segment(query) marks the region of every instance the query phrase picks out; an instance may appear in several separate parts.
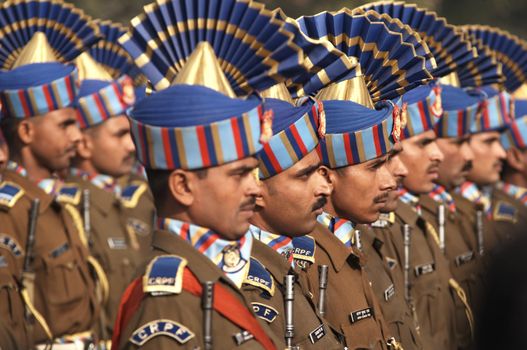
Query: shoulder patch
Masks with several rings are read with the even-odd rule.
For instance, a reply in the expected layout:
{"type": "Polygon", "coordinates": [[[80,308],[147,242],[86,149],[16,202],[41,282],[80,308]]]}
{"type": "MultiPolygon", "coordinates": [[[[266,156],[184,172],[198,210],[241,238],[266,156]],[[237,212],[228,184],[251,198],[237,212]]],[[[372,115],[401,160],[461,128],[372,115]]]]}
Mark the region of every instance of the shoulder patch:
{"type": "Polygon", "coordinates": [[[74,205],[78,205],[80,203],[81,195],[81,191],[78,185],[74,183],[64,183],[61,187],[56,196],[56,200],[60,202],[74,205]]]}
{"type": "Polygon", "coordinates": [[[124,187],[121,193],[121,202],[124,206],[128,208],[132,208],[136,207],[140,197],[147,189],[146,183],[138,181],[135,181],[128,185],[129,186],[124,187]]]}
{"type": "Polygon", "coordinates": [[[0,184],[0,206],[8,208],[12,208],[16,203],[25,193],[23,189],[17,184],[9,181],[6,181],[0,184]]]}
{"type": "Polygon", "coordinates": [[[275,285],[274,280],[270,273],[261,262],[256,259],[251,257],[249,271],[244,281],[245,284],[249,284],[262,289],[268,292],[273,297],[275,290],[275,285]]]}
{"type": "Polygon", "coordinates": [[[3,247],[10,251],[15,257],[19,257],[23,255],[23,250],[20,244],[12,237],[2,233],[0,233],[0,247],[3,247]]]}
{"type": "Polygon", "coordinates": [[[129,339],[130,342],[136,345],[141,346],[156,336],[167,336],[175,340],[181,344],[185,344],[191,339],[195,337],[195,334],[186,327],[179,323],[168,319],[159,319],[147,323],[135,330],[129,339]]]}
{"type": "Polygon", "coordinates": [[[293,255],[294,259],[304,260],[313,263],[315,262],[315,255],[316,243],[314,239],[310,236],[306,235],[307,236],[302,236],[293,238],[292,242],[294,247],[293,255]]]}
{"type": "Polygon", "coordinates": [[[256,302],[252,302],[251,304],[254,312],[256,316],[270,323],[272,323],[276,318],[278,314],[279,314],[277,310],[272,307],[269,306],[261,303],[256,302]]]}
{"type": "Polygon", "coordinates": [[[515,223],[517,220],[517,209],[512,205],[511,204],[504,201],[499,201],[496,205],[494,209],[493,215],[493,219],[497,221],[507,221],[515,223]]]}
{"type": "Polygon", "coordinates": [[[182,292],[183,273],[188,261],[181,257],[174,255],[162,255],[154,258],[148,265],[144,276],[143,277],[143,292],[155,295],[174,294],[178,294],[182,292]]]}

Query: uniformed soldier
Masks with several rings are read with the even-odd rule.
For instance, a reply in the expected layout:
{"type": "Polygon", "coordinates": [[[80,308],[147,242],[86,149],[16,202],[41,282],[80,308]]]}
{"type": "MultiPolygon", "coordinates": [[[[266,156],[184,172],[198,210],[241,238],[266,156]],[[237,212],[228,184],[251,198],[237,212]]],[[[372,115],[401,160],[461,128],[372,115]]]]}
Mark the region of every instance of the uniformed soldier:
{"type": "Polygon", "coordinates": [[[527,205],[527,162],[524,158],[527,142],[527,114],[520,108],[526,105],[525,101],[515,101],[515,110],[518,117],[509,125],[506,131],[502,136],[502,143],[507,153],[506,160],[502,174],[502,182],[497,185],[502,190],[525,205],[527,205]]]}
{"type": "Polygon", "coordinates": [[[254,239],[249,230],[249,220],[253,214],[256,198],[260,191],[253,173],[257,165],[255,155],[271,135],[271,111],[266,110],[259,97],[237,98],[235,94],[245,95],[255,89],[263,90],[294,75],[304,60],[298,48],[291,43],[292,36],[283,29],[284,24],[262,6],[251,2],[222,0],[193,2],[193,8],[185,8],[183,0],[153,2],[145,8],[145,12],[132,20],[132,30],[119,40],[158,91],[136,104],[129,113],[132,133],[139,160],[146,168],[158,215],[153,240],[153,252],[144,273],[131,284],[124,295],[112,342],[114,347],[121,349],[195,349],[276,349],[285,347],[284,339],[274,336],[266,322],[257,318],[248,299],[240,291],[251,266],[251,252],[254,239]],[[253,36],[256,31],[265,35],[253,36]]]}
{"type": "MultiPolygon", "coordinates": [[[[396,180],[387,165],[390,155],[396,152],[400,129],[401,107],[391,102],[379,103],[374,107],[372,96],[377,100],[396,96],[406,89],[396,83],[390,84],[390,74],[402,74],[390,69],[388,76],[381,76],[380,72],[399,59],[398,55],[407,50],[409,57],[407,90],[432,77],[424,67],[425,58],[417,55],[414,46],[403,42],[403,35],[390,32],[385,24],[364,14],[353,16],[347,9],[333,14],[327,12],[311,17],[299,18],[301,28],[314,38],[328,37],[337,48],[358,59],[365,76],[358,74],[354,78],[341,81],[322,89],[316,96],[324,102],[327,121],[327,134],[319,146],[323,164],[331,169],[327,177],[334,189],[324,215],[319,218],[324,226],[319,226],[313,233],[317,246],[315,257],[316,264],[307,273],[312,286],[318,286],[317,265],[329,264],[329,274],[327,318],[342,329],[350,349],[374,348],[379,349],[400,347],[399,341],[389,340],[391,332],[384,322],[378,300],[374,294],[368,277],[363,269],[364,263],[362,254],[358,251],[359,241],[355,239],[357,223],[370,223],[376,221],[388,193],[396,190],[396,180]],[[366,47],[375,47],[374,60],[367,52],[366,47]],[[393,47],[380,47],[379,43],[391,41],[393,47]],[[356,35],[358,40],[340,40],[345,35],[352,37],[356,35]],[[376,36],[367,36],[372,31],[378,32],[376,36]],[[329,28],[326,23],[339,24],[329,28]],[[334,234],[328,236],[327,227],[334,234]]],[[[390,279],[382,267],[375,272],[384,274],[380,278],[374,275],[375,283],[383,283],[390,279]]],[[[409,348],[417,344],[410,339],[409,348]]],[[[405,321],[391,319],[392,322],[405,321]]],[[[402,327],[415,327],[411,324],[402,327]]],[[[398,328],[394,323],[392,329],[398,328]]]]}
{"type": "Polygon", "coordinates": [[[10,150],[9,161],[0,185],[0,225],[2,238],[0,242],[2,313],[2,319],[17,337],[18,347],[28,349],[33,344],[56,343],[53,347],[59,349],[82,349],[94,342],[92,330],[99,308],[95,295],[94,281],[88,266],[89,253],[82,244],[73,206],[61,205],[54,197],[61,185],[55,174],[67,168],[80,136],[72,106],[77,94],[77,71],[73,65],[61,63],[75,58],[83,48],[97,40],[97,30],[80,10],[59,1],[7,1],[0,6],[0,16],[5,19],[1,31],[0,47],[8,53],[2,56],[0,80],[2,115],[1,127],[10,150]],[[18,288],[22,294],[24,304],[16,294],[18,288]]]}
{"type": "Polygon", "coordinates": [[[326,202],[331,190],[326,180],[316,148],[324,132],[325,124],[323,104],[311,98],[302,97],[295,106],[291,94],[308,96],[328,83],[319,79],[323,75],[337,77],[347,75],[356,67],[356,62],[349,61],[344,53],[336,49],[327,41],[307,39],[294,20],[287,18],[283,12],[278,11],[279,17],[287,20],[287,27],[295,36],[295,41],[303,50],[305,55],[313,64],[310,69],[294,79],[290,85],[278,84],[262,92],[262,96],[266,97],[265,107],[274,111],[273,136],[258,155],[259,163],[259,175],[262,193],[256,202],[257,208],[250,230],[256,240],[253,245],[251,267],[242,290],[251,301],[257,315],[269,323],[274,332],[280,337],[303,349],[316,349],[320,348],[339,349],[343,348],[330,327],[318,314],[317,306],[318,301],[313,299],[304,275],[300,273],[312,264],[315,256],[315,240],[308,235],[313,230],[317,222],[317,217],[326,202]],[[289,313],[285,299],[287,292],[284,280],[289,273],[295,276],[292,324],[287,325],[289,313]],[[293,326],[293,334],[288,334],[288,326],[293,326]]]}
{"type": "MultiPolygon", "coordinates": [[[[135,231],[129,228],[127,213],[125,208],[134,206],[141,194],[120,187],[117,182],[118,178],[130,173],[135,161],[135,149],[130,134],[130,126],[124,111],[134,105],[135,99],[132,78],[126,74],[132,64],[127,54],[115,40],[127,31],[117,24],[97,22],[102,38],[96,45],[80,55],[75,62],[79,72],[80,87],[77,105],[77,120],[82,132],[81,140],[77,145],[77,152],[58,199],[76,206],[82,214],[85,231],[84,243],[104,270],[100,277],[102,311],[99,324],[102,341],[110,340],[121,296],[128,284],[132,281],[141,258],[139,245],[135,231]],[[122,62],[120,67],[112,66],[113,62],[122,62]]],[[[135,191],[146,191],[146,184],[141,184],[135,191]]]]}

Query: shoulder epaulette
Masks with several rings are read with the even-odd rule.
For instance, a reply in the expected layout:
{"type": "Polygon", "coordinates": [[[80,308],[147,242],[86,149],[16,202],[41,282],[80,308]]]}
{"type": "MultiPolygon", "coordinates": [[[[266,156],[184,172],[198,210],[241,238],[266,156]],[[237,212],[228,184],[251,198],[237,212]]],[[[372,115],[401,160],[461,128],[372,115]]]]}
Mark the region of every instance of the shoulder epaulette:
{"type": "Polygon", "coordinates": [[[244,283],[249,284],[262,289],[268,292],[273,297],[275,290],[275,285],[274,280],[270,273],[261,262],[256,259],[251,257],[249,271],[245,279],[244,283]]]}
{"type": "Polygon", "coordinates": [[[146,183],[139,181],[134,181],[126,187],[124,187],[121,193],[121,202],[125,207],[129,208],[133,208],[137,205],[138,201],[142,194],[146,191],[147,187],[146,183]]]}
{"type": "Polygon", "coordinates": [[[395,223],[395,214],[392,212],[388,213],[381,213],[378,219],[378,220],[371,224],[372,227],[381,228],[382,228],[386,227],[395,223]]]}
{"type": "Polygon", "coordinates": [[[24,190],[17,184],[9,181],[5,181],[0,184],[0,207],[11,208],[15,205],[18,200],[25,194],[24,190]]]}
{"type": "Polygon", "coordinates": [[[504,201],[498,201],[496,205],[495,206],[493,214],[493,219],[499,221],[503,221],[516,222],[517,220],[517,208],[516,208],[512,205],[511,204],[504,201]]]}
{"type": "Polygon", "coordinates": [[[315,260],[315,254],[316,244],[315,239],[310,236],[306,235],[307,236],[301,236],[293,238],[293,242],[294,250],[293,255],[294,259],[298,259],[308,261],[314,264],[315,260]]]}
{"type": "Polygon", "coordinates": [[[78,185],[74,183],[64,183],[61,187],[56,196],[56,200],[62,203],[67,204],[65,203],[71,204],[76,206],[80,203],[81,195],[81,191],[78,185]]]}
{"type": "Polygon", "coordinates": [[[143,292],[155,295],[177,294],[181,293],[183,285],[183,273],[187,264],[187,260],[177,255],[162,255],[154,258],[148,265],[144,276],[143,277],[143,292]]]}

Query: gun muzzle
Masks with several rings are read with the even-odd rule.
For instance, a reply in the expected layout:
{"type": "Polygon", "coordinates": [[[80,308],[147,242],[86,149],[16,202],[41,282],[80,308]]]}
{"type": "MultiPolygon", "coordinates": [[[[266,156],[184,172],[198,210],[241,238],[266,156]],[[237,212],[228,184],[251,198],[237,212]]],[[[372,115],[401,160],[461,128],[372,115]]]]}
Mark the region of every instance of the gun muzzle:
{"type": "Polygon", "coordinates": [[[405,295],[405,299],[409,302],[411,298],[410,293],[410,259],[411,237],[411,229],[409,225],[405,224],[403,228],[403,232],[404,238],[403,237],[404,251],[404,277],[405,295]]]}
{"type": "Polygon", "coordinates": [[[327,287],[328,281],[328,265],[320,265],[319,267],[318,265],[319,277],[319,294],[318,307],[319,315],[323,317],[325,316],[326,294],[327,287]]]}
{"type": "Polygon", "coordinates": [[[476,224],[477,236],[478,252],[480,256],[484,256],[484,210],[483,205],[479,204],[478,204],[476,208],[476,224]]]}
{"type": "Polygon", "coordinates": [[[202,302],[203,316],[204,346],[205,350],[213,350],[212,325],[212,318],[214,295],[214,282],[208,281],[203,283],[202,288],[202,302]]]}
{"type": "Polygon", "coordinates": [[[294,293],[294,289],[295,275],[291,274],[286,275],[284,280],[285,290],[284,298],[285,304],[285,339],[287,348],[292,348],[293,344],[294,332],[294,319],[293,315],[294,293]]]}
{"type": "Polygon", "coordinates": [[[440,204],[438,210],[438,214],[439,234],[439,247],[442,253],[445,254],[445,204],[440,204]]]}

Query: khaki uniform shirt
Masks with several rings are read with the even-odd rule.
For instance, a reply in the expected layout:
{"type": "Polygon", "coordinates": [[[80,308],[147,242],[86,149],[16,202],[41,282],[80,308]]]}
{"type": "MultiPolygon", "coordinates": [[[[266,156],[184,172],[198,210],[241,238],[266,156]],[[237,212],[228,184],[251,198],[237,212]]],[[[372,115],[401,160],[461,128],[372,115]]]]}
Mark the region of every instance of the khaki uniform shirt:
{"type": "MultiPolygon", "coordinates": [[[[201,298],[190,293],[183,289],[180,293],[166,293],[162,295],[146,294],[136,311],[122,330],[118,349],[152,349],[156,350],[171,349],[204,349],[203,314],[201,303],[201,298]],[[158,326],[161,321],[169,321],[180,329],[175,334],[180,336],[164,336],[158,326]],[[138,340],[144,343],[139,345],[138,340]]],[[[174,255],[185,259],[188,267],[200,282],[212,281],[221,285],[225,288],[241,303],[252,311],[252,306],[239,290],[223,272],[206,257],[177,235],[164,231],[156,231],[153,236],[153,248],[152,257],[163,255],[174,255]]],[[[264,349],[261,345],[249,336],[243,337],[241,328],[214,310],[212,317],[212,339],[214,349],[264,349]],[[239,343],[235,340],[237,336],[245,339],[239,343]]],[[[277,338],[266,323],[260,319],[260,324],[273,341],[278,349],[284,349],[285,345],[282,339],[277,338]]]]}
{"type": "MultiPolygon", "coordinates": [[[[20,197],[9,206],[1,206],[0,211],[0,225],[2,232],[14,238],[22,248],[26,246],[30,208],[32,200],[36,198],[40,198],[40,209],[36,229],[32,268],[35,274],[34,289],[34,305],[47,321],[52,333],[56,337],[90,330],[94,324],[99,312],[99,308],[95,293],[95,284],[88,266],[88,252],[82,243],[77,229],[69,211],[28,179],[11,171],[5,170],[3,180],[11,183],[24,192],[18,192],[20,197]]],[[[47,338],[41,327],[34,327],[34,339],[36,343],[43,343],[47,338]]],[[[23,266],[23,259],[17,259],[16,279],[21,280],[23,266]]]]}
{"type": "Polygon", "coordinates": [[[361,232],[362,249],[365,255],[367,260],[365,268],[369,278],[372,283],[372,288],[378,300],[384,316],[384,318],[390,328],[391,333],[401,344],[405,350],[422,349],[421,341],[411,307],[406,301],[404,297],[404,286],[402,272],[398,269],[392,269],[387,261],[394,260],[387,252],[383,239],[376,234],[374,230],[365,225],[359,225],[355,228],[361,232]]]}
{"type": "Polygon", "coordinates": [[[153,197],[146,180],[138,176],[130,176],[127,182],[122,188],[122,193],[121,202],[126,218],[126,224],[128,229],[135,233],[141,255],[148,254],[151,250],[152,235],[154,222],[155,212],[153,197]]]}
{"type": "Polygon", "coordinates": [[[325,316],[332,326],[339,330],[345,337],[346,345],[350,350],[361,349],[387,349],[387,341],[390,336],[388,328],[384,321],[382,312],[372,290],[359,256],[347,247],[334,235],[321,224],[317,224],[316,229],[311,235],[316,241],[315,262],[306,272],[311,292],[314,296],[314,301],[319,299],[319,280],[318,265],[328,265],[328,284],[326,294],[325,316]]]}
{"type": "MultiPolygon", "coordinates": [[[[444,237],[445,255],[449,262],[450,269],[454,278],[460,285],[466,294],[467,301],[471,308],[478,300],[483,286],[482,279],[482,260],[479,255],[478,251],[477,234],[473,225],[456,212],[451,212],[445,205],[444,237]]],[[[472,336],[471,326],[467,318],[467,307],[458,296],[454,300],[456,308],[456,333],[458,346],[461,348],[468,348],[471,346],[472,336]]],[[[423,209],[422,214],[424,219],[432,225],[439,240],[439,222],[438,218],[439,204],[427,195],[420,196],[420,203],[423,209]]]]}
{"type": "MultiPolygon", "coordinates": [[[[284,278],[292,269],[282,256],[255,238],[251,254],[251,264],[258,264],[259,269],[250,269],[247,281],[242,288],[242,292],[251,303],[256,314],[267,323],[279,338],[285,339],[284,278]],[[271,291],[268,282],[272,279],[274,286],[271,291]],[[264,273],[261,268],[267,269],[269,276],[264,273]]],[[[304,275],[291,272],[298,277],[294,287],[294,307],[293,311],[294,333],[293,344],[298,346],[302,349],[342,349],[343,345],[339,343],[328,324],[318,316],[315,305],[308,290],[304,275]]]]}
{"type": "Polygon", "coordinates": [[[414,308],[424,349],[456,349],[455,338],[455,332],[454,307],[448,281],[451,275],[449,270],[448,263],[435,243],[429,241],[427,237],[428,233],[425,226],[424,220],[420,219],[411,206],[399,201],[394,223],[382,228],[373,228],[377,236],[382,237],[387,256],[394,257],[397,261],[389,261],[392,270],[398,269],[400,274],[404,277],[404,225],[408,224],[411,229],[410,270],[409,278],[410,286],[411,303],[414,308]]]}
{"type": "Polygon", "coordinates": [[[527,207],[522,203],[509,195],[500,189],[494,188],[492,194],[492,218],[489,224],[489,229],[494,233],[491,235],[495,236],[499,244],[509,240],[513,238],[510,233],[519,231],[515,227],[527,227],[527,207]]]}
{"type": "MultiPolygon", "coordinates": [[[[137,269],[142,260],[134,231],[128,229],[125,209],[121,202],[112,192],[102,189],[79,177],[72,176],[67,179],[67,183],[75,183],[78,187],[81,194],[85,190],[89,191],[90,206],[89,211],[90,228],[88,245],[92,255],[100,264],[104,271],[109,286],[108,297],[104,302],[104,315],[103,320],[106,334],[111,336],[118,309],[121,295],[133,279],[137,269]]],[[[83,201],[76,203],[79,212],[84,213],[83,201]]]]}

